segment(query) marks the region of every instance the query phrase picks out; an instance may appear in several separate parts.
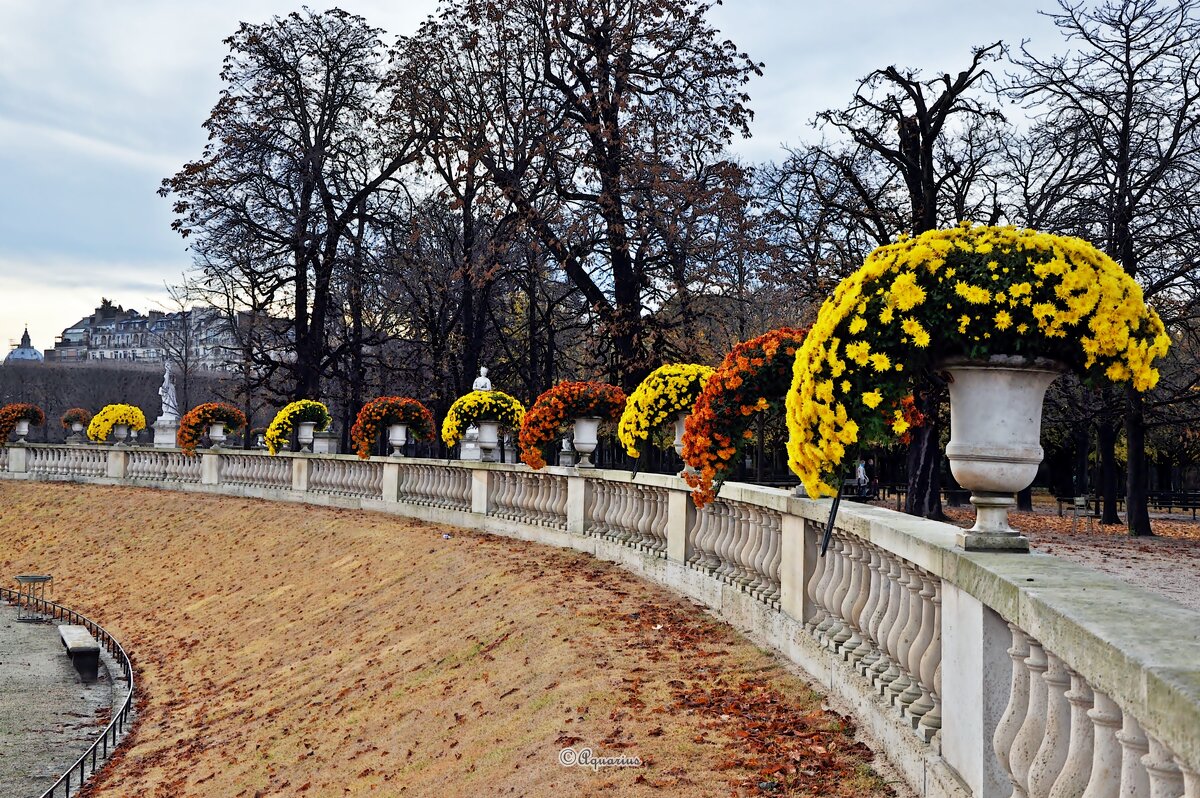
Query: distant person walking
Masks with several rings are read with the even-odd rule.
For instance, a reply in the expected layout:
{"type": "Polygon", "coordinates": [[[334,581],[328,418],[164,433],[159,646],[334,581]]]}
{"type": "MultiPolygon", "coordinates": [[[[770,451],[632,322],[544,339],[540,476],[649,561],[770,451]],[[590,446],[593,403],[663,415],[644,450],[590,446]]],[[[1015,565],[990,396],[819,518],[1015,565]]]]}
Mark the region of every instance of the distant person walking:
{"type": "Polygon", "coordinates": [[[855,483],[857,487],[857,495],[860,497],[865,497],[868,489],[868,480],[865,462],[861,459],[857,461],[855,475],[855,483]]]}

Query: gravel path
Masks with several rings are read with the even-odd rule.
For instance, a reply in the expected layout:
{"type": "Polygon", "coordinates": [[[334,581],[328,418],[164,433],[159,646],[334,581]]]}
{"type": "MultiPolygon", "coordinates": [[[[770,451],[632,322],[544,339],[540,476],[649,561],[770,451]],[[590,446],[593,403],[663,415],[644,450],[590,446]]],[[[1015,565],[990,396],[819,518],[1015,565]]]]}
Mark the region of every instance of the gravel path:
{"type": "Polygon", "coordinates": [[[37,797],[86,750],[108,719],[113,699],[113,689],[106,670],[102,667],[99,680],[90,685],[82,684],[63,649],[54,624],[17,622],[15,607],[0,602],[0,794],[9,798],[37,797]]]}

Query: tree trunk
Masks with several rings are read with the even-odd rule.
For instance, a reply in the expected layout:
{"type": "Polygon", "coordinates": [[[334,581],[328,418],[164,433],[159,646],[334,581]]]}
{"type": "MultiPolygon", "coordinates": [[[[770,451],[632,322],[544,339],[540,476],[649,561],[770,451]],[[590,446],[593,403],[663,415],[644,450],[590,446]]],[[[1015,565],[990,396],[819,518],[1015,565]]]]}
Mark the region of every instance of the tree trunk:
{"type": "Polygon", "coordinates": [[[1077,424],[1073,429],[1072,435],[1074,446],[1074,473],[1072,483],[1073,496],[1088,496],[1088,458],[1091,440],[1091,431],[1089,426],[1085,424],[1077,424]]]}
{"type": "Polygon", "coordinates": [[[1098,452],[1100,456],[1101,469],[1099,490],[1103,497],[1103,509],[1100,524],[1120,524],[1121,520],[1117,512],[1117,495],[1118,483],[1115,456],[1115,447],[1117,436],[1117,426],[1110,420],[1104,420],[1097,425],[1098,452]]]}
{"type": "Polygon", "coordinates": [[[939,389],[931,387],[930,391],[918,391],[914,393],[917,409],[925,416],[925,424],[912,429],[910,443],[907,452],[908,483],[905,504],[905,513],[935,520],[945,520],[940,497],[941,477],[940,425],[938,419],[939,389]]]}
{"type": "Polygon", "coordinates": [[[1149,536],[1153,534],[1148,513],[1148,474],[1145,445],[1145,429],[1142,396],[1130,387],[1126,390],[1127,404],[1125,419],[1125,425],[1128,452],[1127,459],[1126,507],[1128,531],[1131,536],[1149,536]]]}

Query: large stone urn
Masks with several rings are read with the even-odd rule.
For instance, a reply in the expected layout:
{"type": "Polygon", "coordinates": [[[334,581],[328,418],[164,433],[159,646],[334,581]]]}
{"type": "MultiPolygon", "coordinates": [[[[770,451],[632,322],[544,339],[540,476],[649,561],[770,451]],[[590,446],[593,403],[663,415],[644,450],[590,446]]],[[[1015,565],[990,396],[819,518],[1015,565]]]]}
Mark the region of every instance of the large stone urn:
{"type": "Polygon", "coordinates": [[[395,457],[402,457],[404,448],[407,441],[407,424],[399,423],[388,425],[388,441],[391,448],[391,455],[395,457]]]}
{"type": "Polygon", "coordinates": [[[112,432],[114,437],[114,445],[120,447],[128,446],[129,424],[114,424],[112,432]]]}
{"type": "Polygon", "coordinates": [[[477,445],[481,451],[481,462],[495,462],[495,452],[499,443],[499,422],[494,420],[477,420],[476,424],[478,431],[477,445]]]}
{"type": "Polygon", "coordinates": [[[315,436],[316,422],[303,421],[297,425],[298,431],[298,442],[300,443],[302,452],[311,452],[315,436]]]}
{"type": "Polygon", "coordinates": [[[590,458],[598,444],[598,429],[602,419],[598,417],[582,417],[575,420],[574,425],[573,447],[580,457],[575,467],[582,468],[595,468],[590,458]]]}
{"type": "Polygon", "coordinates": [[[29,419],[22,418],[17,420],[16,422],[14,431],[17,437],[17,444],[24,444],[29,433],[30,423],[29,419]]]}
{"type": "Polygon", "coordinates": [[[209,428],[209,437],[212,445],[211,448],[219,449],[226,439],[225,426],[223,422],[217,422],[211,424],[209,428]]]}
{"type": "Polygon", "coordinates": [[[678,414],[674,424],[675,432],[675,436],[673,444],[677,454],[682,458],[683,446],[683,439],[686,421],[689,413],[682,412],[678,414]]]}
{"type": "Polygon", "coordinates": [[[1062,370],[1060,364],[1043,360],[1033,361],[1018,357],[995,356],[988,361],[947,361],[941,367],[950,377],[951,435],[946,451],[954,477],[961,486],[971,491],[971,502],[977,510],[976,522],[972,529],[958,533],[958,546],[968,550],[1028,551],[1028,540],[1008,524],[1008,511],[1016,504],[1015,493],[1029,486],[1035,477],[1044,454],[1039,440],[1043,401],[1046,390],[1062,370]]]}

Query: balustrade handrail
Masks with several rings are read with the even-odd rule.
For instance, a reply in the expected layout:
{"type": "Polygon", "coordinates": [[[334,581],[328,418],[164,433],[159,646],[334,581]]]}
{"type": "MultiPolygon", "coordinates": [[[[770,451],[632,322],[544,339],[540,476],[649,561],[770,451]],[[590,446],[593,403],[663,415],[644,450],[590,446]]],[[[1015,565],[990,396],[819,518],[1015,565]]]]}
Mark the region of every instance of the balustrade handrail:
{"type": "MultiPolygon", "coordinates": [[[[283,453],[291,468],[291,486],[221,485],[221,455],[269,457],[264,451],[201,450],[205,484],[164,485],[189,490],[238,492],[324,503],[343,503],[476,526],[597,552],[606,545],[635,551],[648,562],[684,567],[707,577],[706,600],[723,602],[721,591],[732,590],[808,628],[824,646],[855,669],[914,728],[920,723],[925,743],[939,734],[944,656],[959,669],[965,651],[981,671],[995,666],[997,627],[1006,639],[1031,641],[1080,682],[1074,696],[1085,694],[1115,703],[1151,740],[1151,765],[1166,756],[1155,745],[1168,747],[1188,779],[1200,768],[1200,615],[1152,592],[1050,555],[976,552],[956,548],[957,528],[870,505],[843,504],[835,523],[839,541],[830,559],[818,560],[815,544],[828,518],[830,500],[812,500],[778,488],[726,482],[715,505],[695,510],[684,481],[672,475],[552,466],[534,472],[524,465],[374,456],[369,462],[384,464],[379,497],[357,491],[315,493],[309,483],[311,463],[321,461],[322,486],[335,476],[323,463],[363,462],[353,455],[283,453]],[[997,617],[990,629],[966,634],[959,627],[974,612],[997,617]],[[563,483],[537,482],[537,474],[559,478],[563,483]]],[[[956,732],[941,745],[948,764],[980,795],[1002,794],[978,787],[988,781],[980,772],[995,764],[967,763],[956,732]]],[[[997,689],[1012,699],[1009,685],[979,684],[982,675],[954,672],[950,691],[962,691],[964,677],[975,679],[975,692],[997,689]]],[[[1063,720],[1062,672],[1051,669],[1059,721],[1063,720]]],[[[70,479],[120,482],[123,471],[110,460],[108,479],[72,475],[70,479]]],[[[1023,658],[1014,657],[1014,685],[1029,674],[1023,658]]],[[[977,722],[973,734],[988,733],[994,718],[977,722]]],[[[983,712],[979,707],[956,706],[950,712],[983,712]]],[[[1037,670],[1029,683],[1040,688],[1042,678],[1037,670]]],[[[346,469],[347,484],[360,469],[346,469]]],[[[1027,709],[1009,706],[1005,717],[1027,709]]],[[[108,449],[119,462],[123,450],[108,449]]],[[[657,566],[637,566],[647,575],[657,566]]]]}
{"type": "Polygon", "coordinates": [[[42,793],[40,798],[54,798],[63,787],[62,797],[67,798],[71,795],[73,775],[79,775],[74,787],[76,791],[82,788],[88,776],[93,774],[104,764],[120,743],[133,708],[135,685],[132,663],[124,648],[110,633],[93,620],[70,608],[49,600],[23,595],[17,590],[0,586],[0,599],[13,603],[23,603],[37,612],[68,623],[85,626],[109,652],[120,667],[123,679],[128,682],[128,691],[120,706],[102,732],[82,755],[58,777],[54,784],[42,793]]]}

